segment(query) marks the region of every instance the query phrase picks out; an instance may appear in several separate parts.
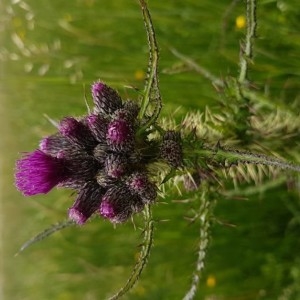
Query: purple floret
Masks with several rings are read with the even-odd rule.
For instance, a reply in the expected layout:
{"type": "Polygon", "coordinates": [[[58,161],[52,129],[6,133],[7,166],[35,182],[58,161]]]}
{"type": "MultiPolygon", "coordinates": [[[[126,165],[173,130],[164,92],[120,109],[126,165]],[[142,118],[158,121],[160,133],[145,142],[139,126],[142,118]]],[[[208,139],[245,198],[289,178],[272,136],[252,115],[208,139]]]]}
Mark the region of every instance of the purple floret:
{"type": "Polygon", "coordinates": [[[96,98],[101,94],[105,86],[105,84],[99,81],[97,82],[95,82],[92,86],[91,90],[92,94],[93,97],[96,98]]]}
{"type": "Polygon", "coordinates": [[[39,150],[35,150],[34,152],[25,154],[23,158],[17,161],[16,166],[15,182],[18,189],[26,196],[30,196],[38,194],[44,194],[48,193],[51,189],[61,182],[67,178],[67,174],[64,163],[64,160],[48,155],[43,152],[39,150]]]}
{"type": "Polygon", "coordinates": [[[104,218],[113,219],[116,215],[116,213],[113,204],[106,200],[103,200],[100,206],[100,213],[104,218]]]}

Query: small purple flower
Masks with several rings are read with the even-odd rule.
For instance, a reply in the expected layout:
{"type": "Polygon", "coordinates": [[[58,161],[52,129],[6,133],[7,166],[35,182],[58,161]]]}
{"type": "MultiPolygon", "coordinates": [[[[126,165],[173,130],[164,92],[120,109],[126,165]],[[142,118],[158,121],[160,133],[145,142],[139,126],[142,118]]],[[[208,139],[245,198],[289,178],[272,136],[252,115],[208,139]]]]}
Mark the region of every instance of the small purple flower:
{"type": "Polygon", "coordinates": [[[97,113],[111,115],[113,112],[122,107],[122,101],[120,97],[116,91],[103,83],[99,81],[93,84],[91,89],[94,102],[95,106],[94,110],[96,114],[97,113]]]}
{"type": "Polygon", "coordinates": [[[106,85],[102,82],[98,81],[99,82],[95,82],[92,86],[91,89],[92,95],[95,99],[96,98],[101,94],[103,94],[103,90],[104,90],[106,85]]]}
{"type": "Polygon", "coordinates": [[[66,169],[64,160],[48,155],[43,152],[39,150],[35,150],[34,152],[26,154],[23,158],[17,161],[16,166],[15,182],[18,189],[26,196],[30,196],[38,194],[43,194],[47,193],[54,187],[60,183],[67,178],[68,174],[66,169]]]}
{"type": "Polygon", "coordinates": [[[88,218],[90,218],[92,214],[96,212],[100,204],[102,195],[104,190],[96,183],[98,182],[88,182],[80,191],[74,204],[69,210],[69,218],[75,221],[77,224],[82,225],[86,222],[88,218]]]}

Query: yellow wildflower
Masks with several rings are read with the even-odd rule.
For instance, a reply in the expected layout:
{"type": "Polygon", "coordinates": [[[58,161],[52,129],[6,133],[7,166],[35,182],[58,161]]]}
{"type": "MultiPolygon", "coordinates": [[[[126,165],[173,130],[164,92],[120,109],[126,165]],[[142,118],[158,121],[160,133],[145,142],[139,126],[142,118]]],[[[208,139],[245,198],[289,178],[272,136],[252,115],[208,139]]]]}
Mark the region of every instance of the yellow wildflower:
{"type": "Polygon", "coordinates": [[[206,283],[207,286],[211,288],[213,288],[216,284],[216,279],[213,275],[209,275],[207,278],[206,283]]]}
{"type": "Polygon", "coordinates": [[[134,74],[135,79],[139,81],[141,81],[145,79],[145,72],[142,70],[136,70],[134,74]]]}
{"type": "Polygon", "coordinates": [[[246,27],[246,19],[244,15],[240,15],[236,18],[235,23],[237,29],[242,29],[246,27]]]}

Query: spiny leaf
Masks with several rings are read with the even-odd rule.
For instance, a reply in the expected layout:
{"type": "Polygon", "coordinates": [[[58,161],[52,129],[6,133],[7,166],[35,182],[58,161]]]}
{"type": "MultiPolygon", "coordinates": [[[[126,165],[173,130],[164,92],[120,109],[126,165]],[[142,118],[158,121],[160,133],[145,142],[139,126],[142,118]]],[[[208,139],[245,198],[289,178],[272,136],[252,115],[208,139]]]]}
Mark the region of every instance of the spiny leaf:
{"type": "Polygon", "coordinates": [[[55,224],[41,232],[26,242],[21,246],[19,250],[15,255],[16,256],[18,255],[30,246],[48,237],[54,233],[68,227],[75,225],[74,221],[72,220],[66,220],[55,224]]]}

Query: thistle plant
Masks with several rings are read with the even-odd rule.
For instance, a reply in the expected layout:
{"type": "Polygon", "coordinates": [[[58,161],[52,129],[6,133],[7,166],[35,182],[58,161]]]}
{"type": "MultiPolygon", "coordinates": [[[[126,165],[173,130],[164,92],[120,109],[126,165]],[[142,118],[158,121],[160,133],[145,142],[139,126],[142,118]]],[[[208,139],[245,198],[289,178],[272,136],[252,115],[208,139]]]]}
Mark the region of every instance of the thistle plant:
{"type": "Polygon", "coordinates": [[[270,148],[269,139],[279,136],[286,130],[289,134],[285,136],[285,142],[292,144],[294,135],[299,135],[299,120],[293,112],[279,109],[274,113],[274,104],[251,89],[250,79],[248,73],[253,57],[253,47],[256,30],[256,0],[246,1],[247,21],[247,32],[245,40],[241,47],[239,78],[228,78],[221,80],[173,48],[173,54],[191,69],[200,73],[212,81],[222,94],[222,113],[211,111],[208,107],[205,112],[189,113],[183,120],[179,130],[174,121],[161,118],[162,100],[159,87],[158,68],[159,53],[155,32],[147,5],[144,0],[139,0],[148,38],[149,52],[148,73],[142,94],[137,101],[122,99],[118,92],[99,79],[91,85],[91,96],[93,100],[93,106],[86,115],[79,117],[65,117],[57,125],[56,132],[42,139],[37,149],[30,153],[25,153],[16,163],[15,183],[17,188],[26,196],[49,193],[55,187],[71,189],[75,193],[73,205],[67,210],[68,220],[58,223],[39,234],[24,244],[20,251],[61,229],[75,225],[83,225],[94,216],[94,222],[99,222],[98,215],[114,224],[124,223],[140,212],[144,215],[143,239],[138,259],[129,278],[122,288],[109,299],[118,299],[131,290],[138,280],[148,260],[153,242],[153,235],[155,224],[151,209],[158,199],[168,192],[168,187],[176,185],[182,194],[190,195],[189,202],[195,203],[198,208],[190,217],[190,221],[200,223],[198,251],[195,269],[191,277],[191,285],[184,296],[185,300],[194,299],[204,266],[211,235],[210,229],[214,222],[214,208],[218,203],[218,199],[226,196],[225,185],[230,177],[238,187],[239,182],[253,180],[258,186],[264,177],[272,178],[283,172],[300,172],[300,166],[289,160],[299,160],[297,151],[290,151],[286,161],[280,145],[270,148]],[[279,119],[277,127],[270,128],[267,123],[279,119]],[[280,127],[287,114],[292,121],[280,127]]]}

